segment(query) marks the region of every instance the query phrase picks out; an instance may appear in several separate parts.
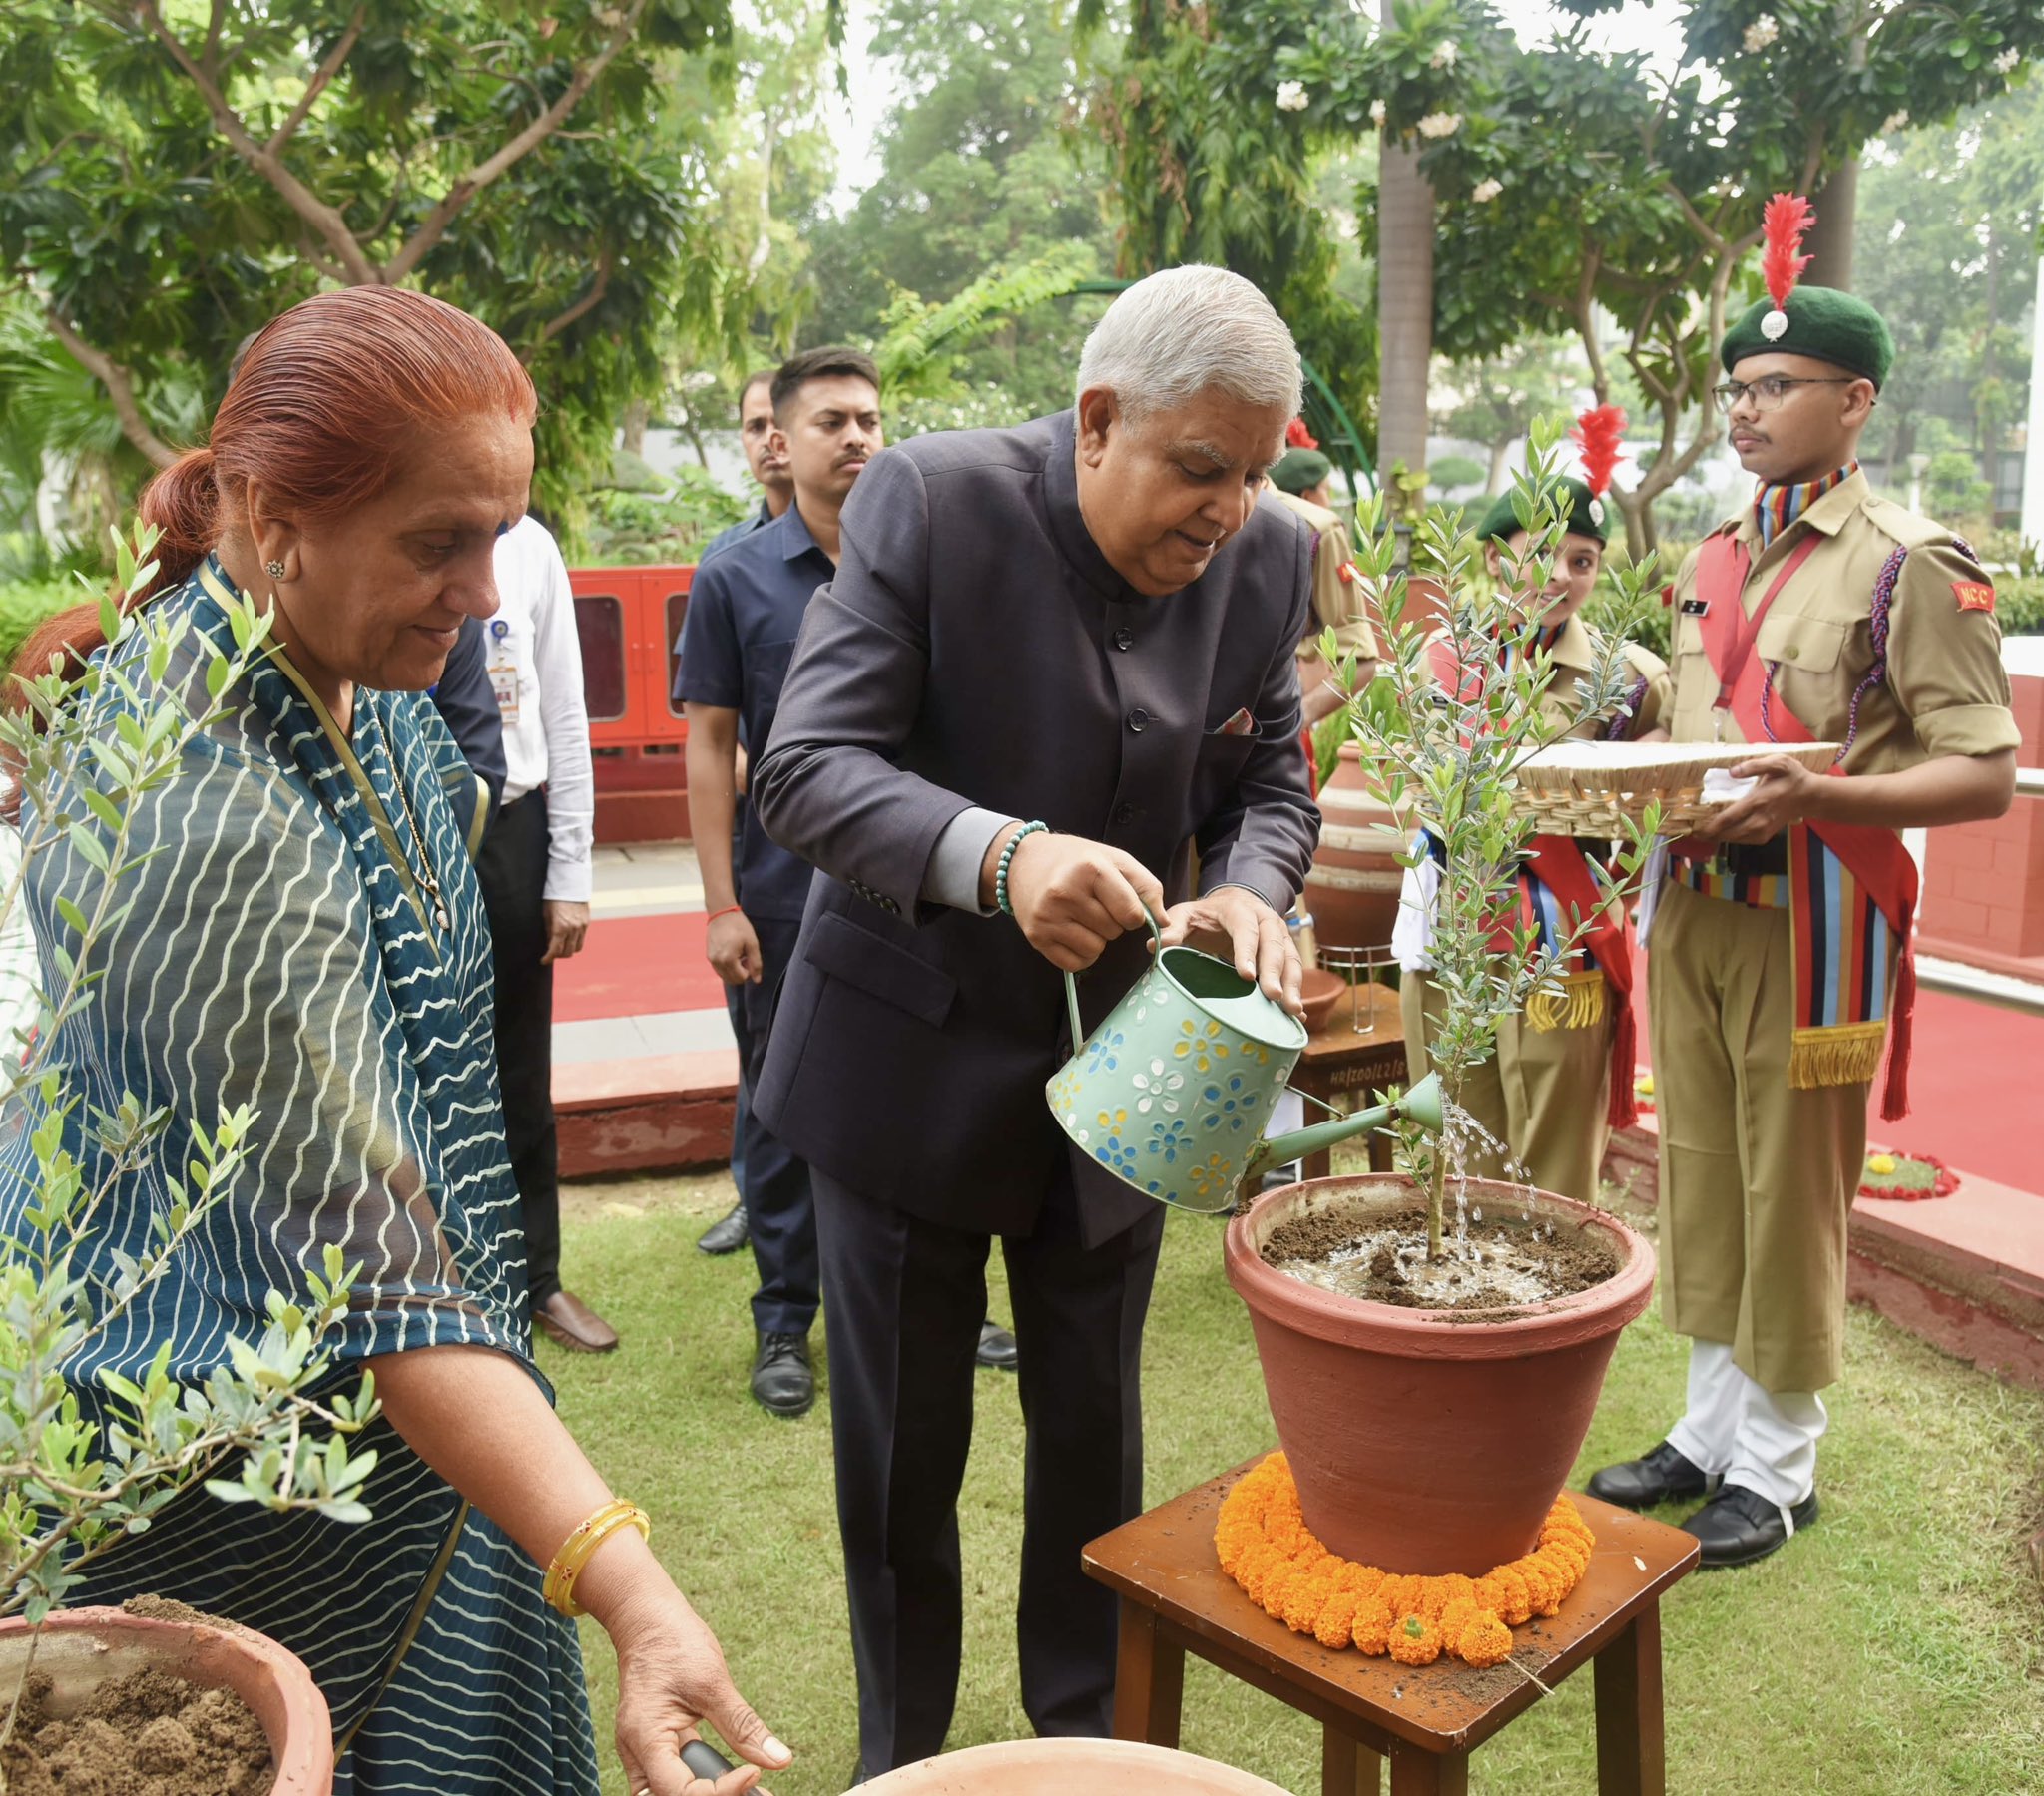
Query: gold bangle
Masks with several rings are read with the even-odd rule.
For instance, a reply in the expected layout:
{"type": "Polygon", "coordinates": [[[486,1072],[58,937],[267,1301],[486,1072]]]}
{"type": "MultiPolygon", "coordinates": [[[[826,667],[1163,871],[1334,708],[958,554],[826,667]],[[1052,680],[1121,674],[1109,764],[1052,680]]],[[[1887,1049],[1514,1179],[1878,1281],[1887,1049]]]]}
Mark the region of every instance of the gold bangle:
{"type": "Polygon", "coordinates": [[[571,1618],[586,1612],[574,1600],[573,1589],[580,1572],[604,1541],[627,1526],[637,1529],[643,1539],[650,1539],[650,1518],[644,1510],[626,1500],[614,1499],[597,1509],[568,1535],[548,1568],[543,1582],[543,1599],[552,1607],[571,1618]]]}

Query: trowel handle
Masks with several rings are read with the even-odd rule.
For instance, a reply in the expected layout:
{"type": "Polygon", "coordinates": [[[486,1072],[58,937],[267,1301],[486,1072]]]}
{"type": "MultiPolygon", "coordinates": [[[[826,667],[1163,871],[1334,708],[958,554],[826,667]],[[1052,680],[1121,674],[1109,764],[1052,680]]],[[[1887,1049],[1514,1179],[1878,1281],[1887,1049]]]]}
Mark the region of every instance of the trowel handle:
{"type": "Polygon", "coordinates": [[[733,1763],[702,1739],[684,1742],[679,1752],[685,1767],[694,1777],[713,1780],[730,1772],[735,1768],[733,1763]]]}
{"type": "MultiPolygon", "coordinates": [[[[1071,1037],[1071,1050],[1076,1055],[1087,1039],[1082,1023],[1075,976],[1068,971],[1064,975],[1071,1037]]],[[[1161,930],[1158,920],[1145,904],[1144,911],[1152,939],[1153,954],[1162,952],[1161,930]]]]}

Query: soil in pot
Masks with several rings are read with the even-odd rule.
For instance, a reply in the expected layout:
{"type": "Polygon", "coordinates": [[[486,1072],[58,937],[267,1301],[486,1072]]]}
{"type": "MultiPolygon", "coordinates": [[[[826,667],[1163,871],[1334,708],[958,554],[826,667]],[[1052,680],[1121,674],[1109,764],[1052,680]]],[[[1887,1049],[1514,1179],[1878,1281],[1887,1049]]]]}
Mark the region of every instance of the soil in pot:
{"type": "Polygon", "coordinates": [[[1460,1236],[1447,1240],[1440,1260],[1427,1260],[1427,1210],[1421,1203],[1370,1213],[1364,1218],[1331,1210],[1307,1211],[1276,1227],[1261,1247],[1261,1258],[1278,1271],[1351,1298],[1419,1309],[1468,1312],[1471,1320],[1502,1320],[1500,1313],[1587,1290],[1616,1274],[1619,1262],[1609,1242],[1554,1223],[1534,1223],[1473,1209],[1460,1236]]]}
{"type": "MultiPolygon", "coordinates": [[[[53,1681],[46,1674],[30,1670],[13,1734],[0,1758],[8,1796],[266,1796],[277,1776],[262,1724],[245,1701],[231,1689],[206,1687],[156,1668],[143,1668],[100,1686],[81,1708],[60,1718],[48,1713],[53,1681]]],[[[124,1606],[147,1618],[232,1626],[177,1602],[142,1596],[124,1606]]]]}

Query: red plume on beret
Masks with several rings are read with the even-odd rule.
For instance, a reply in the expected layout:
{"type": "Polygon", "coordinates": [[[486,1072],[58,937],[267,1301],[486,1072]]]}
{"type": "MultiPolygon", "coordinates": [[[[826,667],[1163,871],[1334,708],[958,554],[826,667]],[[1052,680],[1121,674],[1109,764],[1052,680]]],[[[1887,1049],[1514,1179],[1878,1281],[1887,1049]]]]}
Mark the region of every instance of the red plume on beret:
{"type": "Polygon", "coordinates": [[[1315,450],[1319,447],[1317,440],[1310,435],[1302,417],[1295,417],[1286,427],[1285,439],[1287,447],[1315,450]]]}
{"type": "Polygon", "coordinates": [[[1608,489],[1622,450],[1627,417],[1622,407],[1606,404],[1586,410],[1579,417],[1570,434],[1580,451],[1585,482],[1594,498],[1601,497],[1608,489]]]}
{"type": "Polygon", "coordinates": [[[1777,310],[1784,310],[1797,280],[1812,258],[1799,253],[1804,232],[1815,220],[1809,200],[1795,194],[1778,194],[1771,198],[1764,211],[1765,247],[1763,270],[1766,286],[1777,310]]]}

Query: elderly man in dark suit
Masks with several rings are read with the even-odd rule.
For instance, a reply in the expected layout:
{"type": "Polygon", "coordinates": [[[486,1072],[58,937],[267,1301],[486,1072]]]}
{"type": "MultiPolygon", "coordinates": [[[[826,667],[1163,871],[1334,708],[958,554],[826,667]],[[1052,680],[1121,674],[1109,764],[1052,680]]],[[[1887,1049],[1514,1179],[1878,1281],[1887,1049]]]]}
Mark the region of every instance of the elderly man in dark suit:
{"type": "Polygon", "coordinates": [[[1213,946],[1295,1011],[1299,970],[1282,916],[1306,872],[1317,827],[1302,752],[1294,651],[1307,625],[1311,538],[1287,515],[1256,504],[1299,399],[1299,362],[1288,331],[1253,285],[1218,268],[1186,267],[1151,276],[1116,299],[1084,347],[1073,410],[1012,430],[930,435],[873,459],[843,512],[839,568],[809,606],[753,795],[767,832],[818,868],[754,1101],[771,1128],[811,1165],[822,1263],[839,1509],[859,1687],[861,1772],[871,1776],[942,1748],[960,1671],[961,1583],[956,1505],[971,1433],[972,1371],[991,1238],[1000,1235],[1013,1295],[1027,1441],[1018,1629],[1024,1705],[1039,1734],[1107,1733],[1116,1648],[1113,1599],[1082,1575],[1081,1546],[1141,1511],[1140,1346],[1165,1211],[1074,1150],[1048,1114],[1043,1087],[1069,1053],[1060,969],[1078,971],[1088,1027],[1117,1002],[1147,962],[1146,905],[1164,921],[1164,939],[1213,946]],[[1001,857],[1010,849],[1007,915],[995,909],[1001,857]]]}

